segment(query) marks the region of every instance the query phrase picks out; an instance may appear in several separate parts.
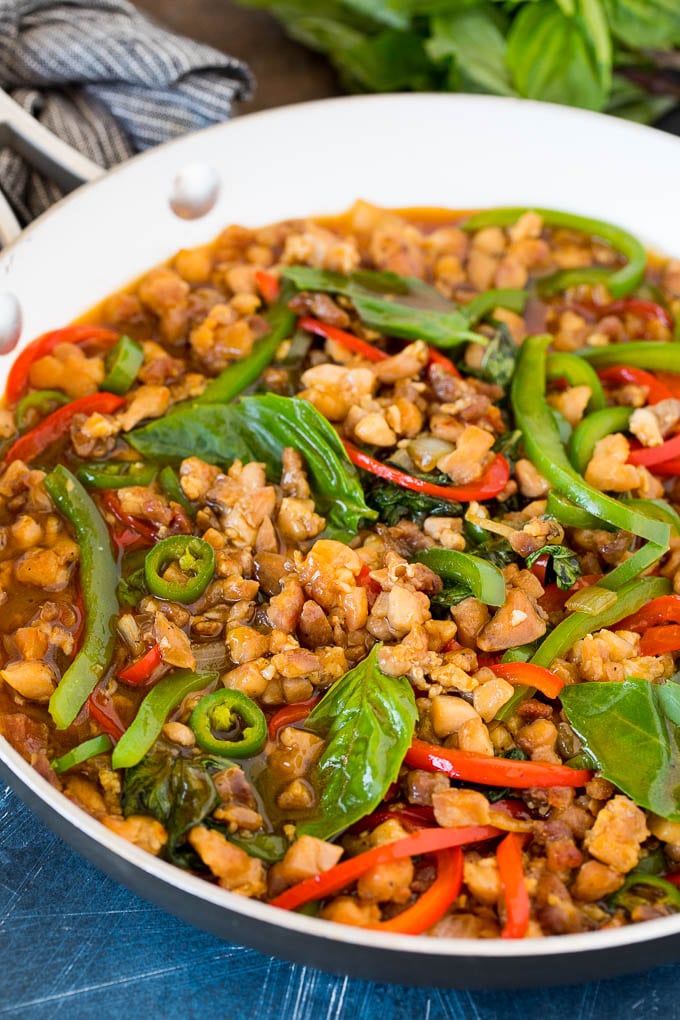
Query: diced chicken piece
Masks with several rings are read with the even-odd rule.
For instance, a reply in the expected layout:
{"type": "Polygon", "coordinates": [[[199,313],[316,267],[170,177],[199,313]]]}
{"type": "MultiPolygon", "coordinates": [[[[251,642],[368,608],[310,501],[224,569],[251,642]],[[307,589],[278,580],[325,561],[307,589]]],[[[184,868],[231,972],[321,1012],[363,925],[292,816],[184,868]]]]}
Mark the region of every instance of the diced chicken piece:
{"type": "Polygon", "coordinates": [[[265,465],[254,461],[244,465],[236,459],[226,474],[219,474],[214,484],[207,494],[207,500],[214,504],[220,515],[221,528],[228,541],[236,548],[253,548],[261,524],[265,517],[272,517],[276,506],[276,490],[266,482],[265,465]]]}
{"type": "Polygon", "coordinates": [[[397,436],[386,420],[382,412],[372,411],[361,416],[354,427],[354,435],[360,442],[370,445],[382,447],[389,447],[395,445],[397,436]]]}
{"type": "Polygon", "coordinates": [[[251,808],[241,805],[233,804],[231,805],[223,805],[219,807],[213,812],[213,816],[217,821],[224,822],[229,828],[233,832],[240,830],[255,832],[259,831],[263,826],[263,820],[260,813],[251,808]]]}
{"type": "Polygon", "coordinates": [[[356,586],[356,578],[362,569],[362,562],[356,552],[340,542],[328,539],[319,539],[313,546],[307,555],[299,572],[300,581],[309,597],[318,603],[324,610],[328,611],[340,605],[344,596],[356,586]]]}
{"type": "Polygon", "coordinates": [[[284,582],[280,593],[272,597],[267,608],[267,616],[272,626],[286,633],[293,633],[299,621],[305,600],[305,596],[301,584],[293,577],[288,577],[284,582]]]}
{"type": "Polygon", "coordinates": [[[508,590],[505,603],[494,615],[478,635],[478,646],[484,651],[497,651],[532,642],[546,633],[546,622],[540,617],[535,605],[527,594],[519,588],[512,588],[508,590]]]}
{"type": "Polygon", "coordinates": [[[562,414],[573,428],[581,421],[592,394],[589,385],[580,385],[568,388],[561,393],[553,394],[548,397],[548,403],[562,414]]]}
{"type": "Polygon", "coordinates": [[[595,860],[584,862],[580,868],[571,889],[572,894],[575,899],[585,902],[594,902],[604,899],[619,889],[624,881],[623,876],[615,869],[595,860]]]}
{"type": "Polygon", "coordinates": [[[376,363],[372,369],[377,379],[384,384],[393,384],[399,380],[417,376],[428,363],[428,347],[422,340],[410,344],[397,354],[376,363]]]}
{"type": "Polygon", "coordinates": [[[162,612],[157,611],[154,618],[154,637],[160,648],[163,660],[167,664],[182,668],[194,669],[196,664],[195,657],[193,653],[188,635],[175,624],[170,621],[162,612]]]}
{"type": "Polygon", "coordinates": [[[303,233],[292,233],[287,236],[281,260],[285,265],[293,265],[299,263],[347,274],[357,269],[360,263],[360,257],[354,237],[343,238],[320,226],[311,221],[305,221],[303,233]]]}
{"type": "Polygon", "coordinates": [[[0,671],[0,677],[13,689],[23,697],[31,701],[44,702],[49,701],[57,681],[51,668],[47,663],[40,661],[20,661],[10,664],[0,671]]]}
{"type": "Polygon", "coordinates": [[[622,795],[617,795],[608,801],[596,817],[593,827],[585,837],[584,845],[591,855],[624,875],[634,869],[639,859],[640,846],[649,836],[645,814],[628,798],[622,795]]]}
{"type": "Polygon", "coordinates": [[[315,502],[311,499],[303,499],[292,497],[284,497],[281,502],[276,521],[279,530],[284,539],[291,543],[298,544],[315,537],[323,531],[326,523],[325,518],[315,512],[315,502]]]}
{"type": "Polygon", "coordinates": [[[671,428],[680,421],[680,399],[670,398],[649,406],[634,410],[630,420],[629,431],[646,447],[661,445],[671,428]]]}
{"type": "Polygon", "coordinates": [[[379,922],[381,917],[379,906],[374,902],[363,902],[349,896],[341,896],[333,900],[322,908],[318,916],[337,923],[362,927],[366,927],[379,922]]]}
{"type": "Polygon", "coordinates": [[[115,815],[105,815],[101,820],[105,826],[118,835],[151,854],[158,855],[167,842],[167,832],[159,821],[151,817],[139,815],[131,815],[124,819],[115,815]]]}
{"type": "Polygon", "coordinates": [[[437,467],[448,475],[455,484],[466,484],[480,477],[486,464],[486,457],[495,441],[495,435],[475,425],[467,425],[459,438],[456,448],[453,452],[446,454],[437,461],[437,467]]]}
{"type": "Polygon", "coordinates": [[[90,780],[81,775],[71,773],[64,781],[64,792],[71,800],[88,813],[96,817],[102,815],[106,812],[106,804],[98,787],[90,780]]]}
{"type": "Polygon", "coordinates": [[[336,865],[343,853],[343,847],[308,835],[302,835],[292,843],[281,862],[275,865],[270,871],[270,882],[274,882],[278,888],[284,888],[323,873],[336,865]]]}
{"type": "Polygon", "coordinates": [[[488,756],[494,756],[494,749],[488,729],[478,716],[464,722],[458,731],[458,743],[460,749],[488,756]]]}
{"type": "Polygon", "coordinates": [[[476,688],[473,694],[473,706],[486,724],[494,719],[502,706],[506,704],[513,695],[514,689],[512,685],[500,677],[494,677],[476,688]]]}
{"type": "Polygon", "coordinates": [[[159,317],[161,330],[164,338],[171,343],[177,342],[185,333],[188,321],[189,306],[188,301],[190,290],[189,284],[174,270],[167,267],[158,267],[147,274],[140,283],[138,293],[140,300],[159,317]]]}
{"type": "Polygon", "coordinates": [[[369,397],[374,391],[376,384],[376,377],[370,369],[361,367],[348,367],[324,363],[306,370],[301,377],[301,384],[304,388],[297,396],[309,401],[326,417],[332,421],[341,421],[346,417],[352,407],[361,404],[363,398],[369,397]]]}
{"type": "Polygon", "coordinates": [[[465,854],[464,865],[464,883],[471,893],[479,902],[492,907],[499,901],[501,894],[501,886],[498,866],[495,857],[480,858],[476,853],[465,854]]]}
{"type": "Polygon", "coordinates": [[[122,427],[123,431],[127,432],[134,428],[139,422],[145,419],[162,417],[168,409],[170,402],[170,391],[166,386],[145,384],[141,386],[133,392],[131,399],[124,410],[119,414],[118,419],[122,427]]]}
{"type": "Polygon", "coordinates": [[[389,902],[400,903],[407,903],[411,896],[411,885],[414,875],[414,867],[411,858],[406,858],[373,867],[363,874],[359,879],[357,885],[357,893],[362,900],[383,903],[389,902]]]}
{"type": "Polygon", "coordinates": [[[323,609],[314,600],[306,600],[303,605],[297,627],[297,634],[301,644],[305,647],[313,649],[332,644],[333,634],[331,626],[323,609]]]}
{"type": "Polygon", "coordinates": [[[184,747],[193,747],[196,743],[195,735],[192,729],[188,726],[177,721],[171,721],[164,725],[162,731],[164,736],[172,742],[184,747]]]}
{"type": "Polygon", "coordinates": [[[311,807],[314,802],[314,794],[310,785],[304,780],[299,778],[294,780],[283,789],[277,798],[277,804],[279,808],[285,811],[296,811],[305,810],[311,807]]]}
{"type": "Polygon", "coordinates": [[[189,832],[188,841],[206,865],[219,880],[220,886],[239,895],[256,898],[262,896],[266,890],[263,863],[258,859],[250,856],[243,850],[233,845],[218,830],[210,830],[203,826],[195,826],[189,832]]]}
{"type": "Polygon", "coordinates": [[[430,619],[429,599],[424,592],[414,591],[402,584],[395,584],[389,592],[379,595],[373,610],[379,612],[375,607],[379,599],[387,599],[386,617],[395,636],[402,637],[418,625],[422,625],[425,621],[430,619]]]}
{"type": "Polygon", "coordinates": [[[185,494],[190,500],[205,501],[209,491],[213,488],[220,473],[219,469],[213,465],[209,465],[194,456],[184,460],[180,466],[179,472],[181,485],[185,494]]]}
{"type": "Polygon", "coordinates": [[[305,470],[303,459],[299,452],[291,447],[283,449],[282,460],[281,487],[284,496],[302,499],[308,499],[310,495],[310,489],[305,470]]]}
{"type": "Polygon", "coordinates": [[[639,483],[639,472],[637,467],[627,463],[630,447],[627,438],[621,433],[614,433],[603,438],[596,443],[594,453],[586,469],[585,476],[585,481],[603,491],[624,492],[636,488],[639,483]]]}
{"type": "Polygon", "coordinates": [[[456,789],[451,789],[434,792],[432,800],[435,816],[438,825],[447,828],[453,828],[467,826],[486,825],[490,824],[490,811],[489,802],[483,794],[472,790],[456,789]]]}
{"type": "Polygon", "coordinates": [[[103,359],[99,357],[88,357],[79,346],[69,343],[56,345],[53,352],[36,360],[30,367],[29,376],[31,385],[37,389],[59,389],[73,399],[95,393],[103,380],[105,372],[103,359]]]}
{"type": "Polygon", "coordinates": [[[68,584],[74,567],[79,558],[79,547],[73,540],[64,537],[57,540],[50,549],[35,548],[25,553],[15,562],[14,573],[16,580],[21,583],[41,588],[44,590],[54,592],[63,590],[68,584]]]}
{"type": "Polygon", "coordinates": [[[547,495],[550,487],[546,479],[541,475],[530,461],[521,457],[515,464],[515,476],[522,494],[527,497],[533,499],[542,497],[547,495]]]}
{"type": "Polygon", "coordinates": [[[289,303],[289,308],[299,315],[310,315],[321,320],[326,323],[341,328],[346,328],[350,322],[350,317],[336,302],[330,295],[324,293],[303,291],[297,294],[289,303]]]}
{"type": "Polygon", "coordinates": [[[461,644],[467,647],[475,647],[478,635],[487,624],[489,620],[489,611],[486,605],[478,599],[470,597],[450,608],[451,615],[457,625],[457,638],[461,644]]]}
{"type": "Polygon", "coordinates": [[[255,698],[261,697],[267,687],[273,673],[273,669],[270,665],[269,660],[265,658],[258,658],[238,666],[234,669],[224,673],[221,677],[222,684],[227,688],[240,691],[250,697],[255,698]]]}
{"type": "Polygon", "coordinates": [[[270,644],[270,639],[269,635],[247,626],[238,626],[228,629],[226,639],[230,656],[233,662],[240,664],[256,659],[267,654],[270,644]]]}
{"type": "Polygon", "coordinates": [[[533,760],[560,763],[561,761],[555,750],[558,734],[557,728],[553,722],[547,719],[538,718],[523,727],[518,731],[516,739],[519,747],[533,760]]]}
{"type": "Polygon", "coordinates": [[[478,719],[479,715],[473,706],[460,697],[448,695],[435,695],[431,700],[431,711],[430,718],[434,732],[439,738],[443,739],[459,731],[463,724],[471,719],[478,719]]]}

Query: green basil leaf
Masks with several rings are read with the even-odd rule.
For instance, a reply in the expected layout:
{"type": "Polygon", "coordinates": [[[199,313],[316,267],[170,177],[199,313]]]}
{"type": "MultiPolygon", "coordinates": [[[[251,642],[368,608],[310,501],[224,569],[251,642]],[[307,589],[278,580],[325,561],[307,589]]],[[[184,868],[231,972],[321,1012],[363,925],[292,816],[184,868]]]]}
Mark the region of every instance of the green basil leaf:
{"type": "Polygon", "coordinates": [[[640,806],[671,820],[680,821],[680,685],[669,683],[660,685],[641,679],[631,677],[620,683],[584,683],[565,687],[560,696],[567,719],[581,740],[587,753],[595,759],[603,776],[614,784],[640,806]]]}
{"type": "Polygon", "coordinates": [[[485,349],[479,376],[484,380],[505,387],[509,384],[514,373],[518,348],[506,324],[499,323],[492,338],[485,349]]]}
{"type": "Polygon", "coordinates": [[[317,509],[327,520],[326,536],[346,541],[356,535],[361,520],[374,520],[378,515],[366,503],[356,470],[349,460],[335,431],[311,404],[303,400],[270,394],[246,397],[235,404],[189,408],[160,419],[127,435],[128,442],[151,459],[176,462],[190,456],[196,456],[211,464],[226,465],[238,458],[245,462],[260,461],[265,463],[270,481],[280,481],[283,448],[293,447],[303,456],[308,473],[311,490],[317,509]]]}
{"type": "Polygon", "coordinates": [[[672,46],[680,44],[680,7],[676,0],[603,0],[613,36],[622,44],[634,50],[645,49],[668,49],[672,46]]]}
{"type": "Polygon", "coordinates": [[[553,581],[552,574],[559,588],[566,591],[571,588],[582,573],[578,558],[572,550],[562,545],[545,545],[527,557],[526,563],[529,568],[541,557],[546,556],[550,558],[550,570],[545,577],[547,582],[553,581]]]}
{"type": "Polygon", "coordinates": [[[325,739],[327,744],[312,776],[319,794],[315,816],[297,825],[297,831],[325,839],[331,838],[375,809],[398,774],[404,757],[412,739],[417,715],[413,691],[406,677],[389,677],[380,671],[377,658],[379,646],[375,646],[366,658],[332,686],[307,719],[304,727],[325,739]]]}
{"type": "Polygon", "coordinates": [[[426,44],[427,53],[434,62],[453,57],[460,77],[462,91],[489,93],[510,96],[516,95],[506,63],[506,42],[504,35],[506,20],[499,9],[491,4],[487,3],[480,6],[456,11],[433,18],[430,25],[431,37],[426,44]]]}
{"type": "Polygon", "coordinates": [[[427,91],[437,87],[436,75],[428,59],[421,38],[414,32],[387,30],[335,55],[336,65],[351,85],[377,92],[387,92],[408,90],[427,91]]]}
{"type": "Polygon", "coordinates": [[[579,0],[580,16],[569,17],[551,0],[539,0],[522,7],[513,22],[508,37],[507,62],[515,85],[521,96],[552,102],[560,102],[595,110],[603,110],[611,82],[611,56],[606,60],[602,11],[596,9],[597,0],[585,4],[579,0]]]}

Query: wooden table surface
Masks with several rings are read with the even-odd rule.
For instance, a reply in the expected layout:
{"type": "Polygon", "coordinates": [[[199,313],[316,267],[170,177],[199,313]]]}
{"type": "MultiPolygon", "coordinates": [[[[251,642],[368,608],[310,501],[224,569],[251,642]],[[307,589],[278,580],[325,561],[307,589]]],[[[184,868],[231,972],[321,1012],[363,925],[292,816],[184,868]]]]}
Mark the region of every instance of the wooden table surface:
{"type": "Polygon", "coordinates": [[[161,23],[181,34],[185,34],[241,59],[248,63],[257,78],[257,89],[253,100],[238,107],[241,113],[274,107],[296,102],[339,95],[341,91],[335,73],[323,57],[290,40],[275,19],[264,11],[245,9],[227,0],[135,0],[135,5],[161,23]]]}

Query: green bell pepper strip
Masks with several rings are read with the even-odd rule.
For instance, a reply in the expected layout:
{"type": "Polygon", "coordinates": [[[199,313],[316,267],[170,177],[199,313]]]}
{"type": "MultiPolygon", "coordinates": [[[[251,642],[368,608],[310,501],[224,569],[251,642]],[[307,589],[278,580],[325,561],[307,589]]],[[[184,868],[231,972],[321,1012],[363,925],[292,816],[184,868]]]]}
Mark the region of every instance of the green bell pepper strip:
{"type": "Polygon", "coordinates": [[[49,711],[58,729],[65,729],[72,723],[108,667],[113,653],[115,642],[115,623],[119,608],[115,592],[119,573],[112,555],[108,530],[94,503],[78,480],[62,465],[57,465],[45,478],[44,485],[52,499],[73,528],[80,550],[80,578],[86,617],[85,632],[81,648],[61,679],[49,702],[49,711]]]}
{"type": "Polygon", "coordinates": [[[215,555],[213,547],[203,539],[188,535],[176,535],[162,540],[147,553],[144,566],[146,582],[150,592],[155,596],[184,604],[192,603],[202,595],[215,573],[215,555]],[[163,574],[168,565],[173,561],[177,562],[185,577],[183,582],[166,579],[163,574]]]}
{"type": "Polygon", "coordinates": [[[623,896],[636,886],[648,886],[652,888],[659,889],[664,892],[664,899],[676,910],[680,911],[680,890],[672,883],[658,875],[645,872],[633,872],[627,876],[622,886],[608,899],[613,906],[618,906],[623,896]]]}
{"type": "Polygon", "coordinates": [[[597,442],[606,436],[614,433],[627,431],[633,411],[631,407],[615,406],[617,407],[605,407],[586,416],[576,427],[570,438],[568,446],[569,458],[573,466],[580,475],[584,473],[593,455],[597,442]]]}
{"type": "Polygon", "coordinates": [[[207,688],[218,681],[218,675],[215,671],[198,673],[188,670],[174,671],[160,680],[149,692],[139,706],[136,717],[120,739],[113,752],[112,759],[112,768],[128,768],[137,764],[151,748],[160,734],[169,715],[183,700],[187,695],[207,688]]]}
{"type": "Polygon", "coordinates": [[[260,753],[267,741],[267,722],[263,712],[255,702],[241,691],[223,688],[205,696],[193,709],[189,722],[200,748],[210,753],[235,758],[252,757],[260,753]]]}
{"type": "Polygon", "coordinates": [[[590,266],[581,268],[560,270],[536,281],[536,289],[539,297],[543,299],[550,297],[557,293],[561,293],[573,287],[586,284],[592,286],[601,284],[609,287],[612,275],[612,270],[597,266],[590,266]]]}
{"type": "Polygon", "coordinates": [[[596,529],[615,530],[611,525],[576,505],[553,489],[548,493],[546,509],[546,515],[553,517],[563,525],[580,529],[596,529]]]}
{"type": "MultiPolygon", "coordinates": [[[[598,614],[572,613],[559,624],[541,644],[530,661],[535,664],[549,668],[555,659],[563,656],[577,642],[589,634],[612,625],[642,608],[651,599],[667,594],[672,590],[669,579],[657,577],[643,577],[630,581],[619,589],[616,603],[598,614]]],[[[608,577],[598,582],[598,587],[607,587],[608,577]]]]}
{"type": "Polygon", "coordinates": [[[499,568],[482,558],[469,554],[446,549],[432,548],[417,553],[414,557],[415,562],[424,564],[446,581],[460,582],[468,587],[474,596],[487,605],[500,606],[504,604],[506,595],[504,576],[499,568]]]}
{"type": "Polygon", "coordinates": [[[171,501],[179,503],[191,519],[195,518],[197,512],[196,508],[187,497],[183,490],[178,476],[174,469],[168,465],[161,470],[158,479],[160,486],[171,501]]]}
{"type": "Polygon", "coordinates": [[[101,734],[82,743],[58,758],[53,760],[51,764],[55,772],[62,773],[98,755],[110,751],[113,745],[110,737],[105,734],[101,734]]]}
{"type": "MultiPolygon", "coordinates": [[[[641,608],[650,600],[669,593],[672,587],[666,578],[647,577],[633,580],[619,590],[616,603],[596,615],[580,612],[571,613],[545,638],[529,661],[534,664],[549,668],[557,657],[563,657],[574,644],[589,634],[610,626],[641,608]]],[[[535,693],[535,689],[521,684],[515,690],[512,696],[498,712],[496,718],[501,721],[505,721],[512,716],[520,704],[535,693]]],[[[598,583],[604,588],[607,577],[598,583]]]]}
{"type": "Polygon", "coordinates": [[[511,400],[516,426],[521,430],[527,455],[539,472],[563,495],[595,516],[608,522],[617,529],[629,531],[638,536],[660,544],[668,545],[668,527],[661,522],[655,521],[587,484],[571,465],[561,442],[555,421],[545,400],[545,371],[546,349],[552,338],[548,336],[528,336],[519,349],[517,365],[511,386],[511,400]]]}
{"type": "Polygon", "coordinates": [[[175,405],[174,410],[191,406],[228,403],[257,380],[273,359],[282,341],[290,336],[294,327],[296,316],[288,307],[288,303],[295,294],[295,288],[284,281],[281,287],[279,298],[268,309],[264,316],[269,325],[269,332],[255,341],[249,354],[227,366],[218,376],[209,383],[201,395],[196,399],[175,405]]]}
{"type": "Polygon", "coordinates": [[[513,311],[517,313],[522,313],[528,299],[528,291],[520,289],[493,289],[479,294],[463,307],[462,311],[466,314],[471,325],[475,324],[489,315],[495,308],[499,307],[513,311]]]}
{"type": "Polygon", "coordinates": [[[156,465],[143,462],[100,462],[82,464],[77,470],[77,477],[85,487],[101,490],[121,488],[131,486],[147,486],[152,483],[158,470],[156,465]]]}
{"type": "Polygon", "coordinates": [[[621,497],[622,501],[636,510],[652,518],[668,524],[673,537],[680,537],[680,514],[668,503],[661,499],[634,499],[621,497]]]}
{"type": "Polygon", "coordinates": [[[546,375],[548,379],[565,378],[570,386],[587,385],[591,392],[587,407],[590,412],[597,411],[606,407],[606,400],[602,385],[594,369],[589,364],[573,354],[559,353],[548,354],[546,361],[546,375]],[[584,372],[584,365],[587,367],[584,372]]]}
{"type": "MultiPolygon", "coordinates": [[[[568,287],[582,283],[605,282],[613,297],[618,298],[630,293],[643,280],[647,258],[645,248],[633,235],[619,227],[604,221],[561,211],[539,208],[520,207],[491,209],[472,216],[460,224],[463,230],[470,232],[492,226],[507,227],[513,225],[524,213],[532,211],[538,213],[547,226],[575,230],[590,236],[594,236],[608,244],[627,259],[627,264],[620,269],[608,270],[597,267],[569,270],[568,287]],[[593,270],[598,274],[594,277],[593,270]]],[[[541,283],[546,287],[555,282],[555,277],[549,277],[541,283]]],[[[563,288],[565,276],[561,276],[560,284],[563,288]]]]}
{"type": "Polygon", "coordinates": [[[21,433],[35,424],[30,412],[35,410],[40,418],[44,417],[61,406],[70,402],[70,398],[60,391],[54,390],[41,390],[32,392],[21,398],[17,405],[15,412],[15,419],[17,428],[21,433]]]}
{"type": "Polygon", "coordinates": [[[128,392],[135,380],[144,360],[144,353],[140,344],[127,335],[122,335],[109,353],[106,359],[106,373],[100,389],[123,396],[128,392]]]}
{"type": "Polygon", "coordinates": [[[630,366],[651,371],[663,371],[680,374],[680,345],[674,342],[652,341],[634,341],[627,343],[616,343],[604,347],[581,349],[577,355],[598,368],[622,365],[630,366]]]}

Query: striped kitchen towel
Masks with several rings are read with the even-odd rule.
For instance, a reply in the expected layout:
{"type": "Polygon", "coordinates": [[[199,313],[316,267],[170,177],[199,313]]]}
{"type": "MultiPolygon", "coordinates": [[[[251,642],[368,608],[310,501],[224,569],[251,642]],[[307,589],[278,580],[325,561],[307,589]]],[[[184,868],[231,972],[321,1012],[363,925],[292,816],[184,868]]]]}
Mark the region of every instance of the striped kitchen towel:
{"type": "MultiPolygon", "coordinates": [[[[176,35],[151,22],[125,0],[0,0],[0,84],[15,100],[61,138],[106,168],[137,152],[187,132],[228,118],[234,102],[249,99],[254,83],[247,65],[210,47],[176,35]]],[[[58,188],[27,165],[16,153],[0,149],[0,186],[24,224],[62,196],[58,188]]]]}

